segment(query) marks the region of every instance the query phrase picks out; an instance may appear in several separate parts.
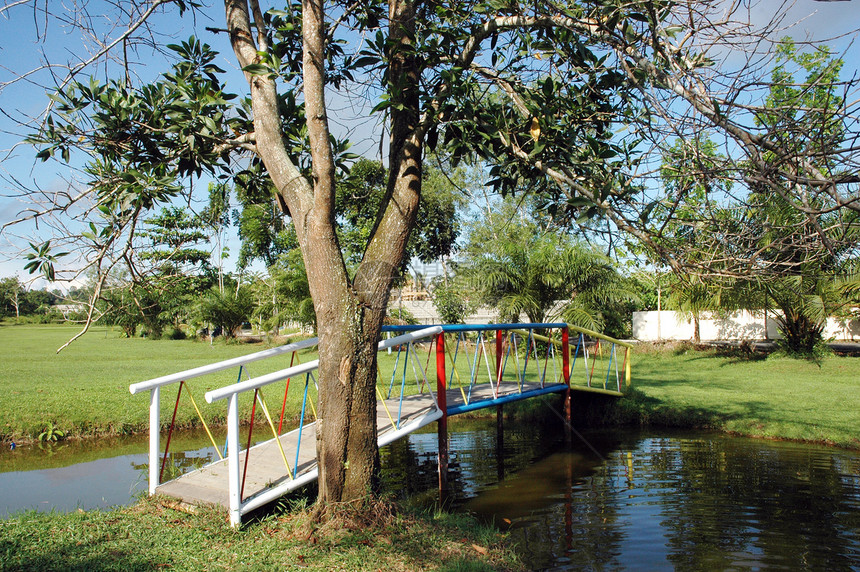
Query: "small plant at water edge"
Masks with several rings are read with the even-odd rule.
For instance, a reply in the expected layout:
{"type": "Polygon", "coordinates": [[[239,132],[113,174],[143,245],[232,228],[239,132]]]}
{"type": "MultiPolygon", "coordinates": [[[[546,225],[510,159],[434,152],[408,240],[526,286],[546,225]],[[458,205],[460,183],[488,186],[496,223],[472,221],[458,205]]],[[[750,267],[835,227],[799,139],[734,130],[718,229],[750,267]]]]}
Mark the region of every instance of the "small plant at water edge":
{"type": "Polygon", "coordinates": [[[38,435],[38,440],[41,442],[55,442],[64,439],[66,436],[65,432],[60,429],[53,424],[53,422],[49,422],[47,428],[38,435]]]}

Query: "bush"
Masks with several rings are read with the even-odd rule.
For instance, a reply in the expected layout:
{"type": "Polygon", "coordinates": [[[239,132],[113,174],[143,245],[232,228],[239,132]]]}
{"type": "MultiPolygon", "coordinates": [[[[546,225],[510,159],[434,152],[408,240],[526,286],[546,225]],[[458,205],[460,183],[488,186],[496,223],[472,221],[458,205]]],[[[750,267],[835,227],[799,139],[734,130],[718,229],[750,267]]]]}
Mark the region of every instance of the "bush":
{"type": "Polygon", "coordinates": [[[451,284],[447,284],[443,281],[437,279],[433,292],[433,304],[437,311],[441,319],[442,323],[451,324],[463,324],[468,311],[468,305],[461,293],[461,289],[451,284]]]}
{"type": "Polygon", "coordinates": [[[390,325],[415,325],[419,324],[418,320],[407,310],[400,308],[390,308],[385,318],[384,323],[390,325]]]}
{"type": "Polygon", "coordinates": [[[163,333],[163,338],[167,339],[176,340],[183,340],[187,338],[185,331],[180,327],[173,328],[169,328],[163,333]]]}
{"type": "Polygon", "coordinates": [[[247,288],[243,287],[234,292],[230,291],[221,292],[216,289],[210,290],[208,294],[200,301],[199,314],[202,321],[214,325],[216,333],[220,328],[220,333],[228,338],[234,337],[243,324],[252,315],[254,303],[247,288]]]}

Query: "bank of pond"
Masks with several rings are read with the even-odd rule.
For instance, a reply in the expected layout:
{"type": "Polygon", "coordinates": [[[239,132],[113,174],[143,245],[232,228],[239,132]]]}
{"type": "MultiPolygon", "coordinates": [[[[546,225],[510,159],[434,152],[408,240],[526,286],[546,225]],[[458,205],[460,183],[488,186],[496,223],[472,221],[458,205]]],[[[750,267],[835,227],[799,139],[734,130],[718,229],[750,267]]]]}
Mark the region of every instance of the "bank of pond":
{"type": "MultiPolygon", "coordinates": [[[[499,434],[495,420],[457,420],[450,422],[450,491],[443,501],[449,514],[464,513],[504,535],[504,545],[515,551],[519,562],[498,557],[489,540],[462,543],[465,555],[453,559],[468,569],[523,567],[527,569],[752,569],[769,568],[856,569],[860,562],[860,452],[806,444],[734,437],[722,433],[608,428],[575,431],[571,444],[565,443],[562,422],[552,416],[539,422],[510,419],[499,434]]],[[[100,444],[71,442],[22,448],[0,454],[0,505],[5,568],[16,569],[35,563],[12,555],[12,550],[45,550],[37,538],[22,533],[30,521],[45,517],[44,530],[63,515],[41,517],[28,510],[64,512],[133,504],[146,489],[146,439],[123,438],[100,444]]],[[[437,437],[432,427],[382,449],[383,489],[416,512],[433,515],[439,499],[436,457],[437,437]]],[[[214,448],[205,446],[203,436],[185,432],[169,463],[174,472],[189,470],[215,458],[214,448]]],[[[277,521],[263,515],[261,520],[234,534],[233,552],[251,551],[261,527],[278,528],[277,521]]],[[[304,554],[283,553],[281,564],[325,567],[330,561],[304,554]]],[[[133,527],[137,517],[151,525],[152,502],[111,514],[146,513],[121,522],[133,527]]],[[[427,561],[405,561],[404,569],[422,568],[427,561]]],[[[212,567],[228,567],[210,555],[212,567]]],[[[227,529],[223,518],[216,518],[217,528],[227,529]]],[[[185,565],[177,561],[167,564],[181,570],[185,565]]],[[[191,516],[162,517],[166,522],[191,516]]]]}

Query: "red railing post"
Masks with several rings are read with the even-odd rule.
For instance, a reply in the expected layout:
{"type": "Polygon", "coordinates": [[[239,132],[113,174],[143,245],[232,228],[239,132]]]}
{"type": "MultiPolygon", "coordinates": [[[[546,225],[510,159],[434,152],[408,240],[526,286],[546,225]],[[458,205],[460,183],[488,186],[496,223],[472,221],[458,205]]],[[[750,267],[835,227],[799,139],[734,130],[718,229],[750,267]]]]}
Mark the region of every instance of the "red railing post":
{"type": "Polygon", "coordinates": [[[163,477],[168,457],[171,439],[175,424],[178,408],[183,386],[185,384],[184,380],[180,382],[173,414],[168,433],[167,441],[166,443],[164,457],[162,461],[161,468],[159,475],[159,483],[163,482],[163,477]]]}
{"type": "Polygon", "coordinates": [[[570,378],[571,374],[570,369],[569,336],[569,331],[567,327],[562,328],[562,342],[563,364],[563,375],[564,383],[570,386],[570,378]]]}
{"type": "Polygon", "coordinates": [[[252,441],[252,436],[254,425],[256,405],[259,388],[256,388],[254,394],[250,424],[243,471],[239,495],[239,501],[242,501],[244,497],[244,488],[247,472],[248,463],[252,441]]]}
{"type": "Polygon", "coordinates": [[[439,482],[440,500],[443,504],[448,491],[448,463],[449,459],[448,448],[447,413],[447,378],[446,374],[444,332],[440,332],[436,337],[436,362],[437,384],[437,402],[442,414],[437,424],[439,482]]]}
{"type": "Polygon", "coordinates": [[[572,415],[572,394],[570,386],[570,378],[571,374],[570,370],[569,337],[569,330],[566,326],[562,328],[562,343],[563,365],[563,371],[564,381],[567,386],[564,399],[565,434],[566,442],[571,443],[572,415]]]}

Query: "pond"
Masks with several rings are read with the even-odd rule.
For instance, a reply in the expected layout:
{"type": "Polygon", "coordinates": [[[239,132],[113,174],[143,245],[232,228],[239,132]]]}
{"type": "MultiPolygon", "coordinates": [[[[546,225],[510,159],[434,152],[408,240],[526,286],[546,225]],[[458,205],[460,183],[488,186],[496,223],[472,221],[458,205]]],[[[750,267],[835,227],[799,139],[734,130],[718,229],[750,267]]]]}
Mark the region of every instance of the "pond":
{"type": "MultiPolygon", "coordinates": [[[[494,423],[451,423],[451,507],[472,513],[507,531],[530,569],[569,570],[618,569],[797,569],[860,570],[860,453],[810,445],[739,438],[720,434],[608,430],[579,433],[567,447],[557,427],[510,423],[499,443],[494,423]]],[[[389,490],[405,490],[416,500],[436,486],[435,459],[436,433],[415,435],[383,452],[389,490]]]]}
{"type": "MultiPolygon", "coordinates": [[[[727,569],[798,568],[860,570],[860,453],[815,446],[737,438],[719,434],[605,430],[580,433],[566,446],[557,425],[508,422],[499,441],[494,422],[455,420],[450,423],[451,466],[449,508],[473,513],[505,530],[530,569],[566,570],[611,569],[727,569]]],[[[67,510],[125,504],[146,489],[146,441],[141,439],[113,441],[108,459],[91,450],[71,451],[72,443],[46,451],[21,449],[0,453],[0,515],[29,508],[67,510]],[[64,466],[77,455],[86,462],[64,466]],[[26,465],[38,462],[38,470],[26,465]]],[[[382,450],[385,489],[398,492],[414,503],[431,505],[437,501],[436,436],[434,431],[415,434],[382,450]]],[[[215,453],[194,435],[184,435],[180,445],[187,451],[177,458],[183,466],[199,465],[215,453]]]]}
{"type": "MultiPolygon", "coordinates": [[[[0,451],[0,518],[25,510],[50,511],[86,510],[131,504],[147,490],[148,468],[148,438],[139,436],[110,438],[95,440],[46,443],[0,451]]],[[[204,431],[186,431],[173,436],[171,459],[173,467],[183,472],[202,465],[218,457],[204,431]]],[[[224,431],[217,431],[215,436],[223,443],[224,431]]]]}

